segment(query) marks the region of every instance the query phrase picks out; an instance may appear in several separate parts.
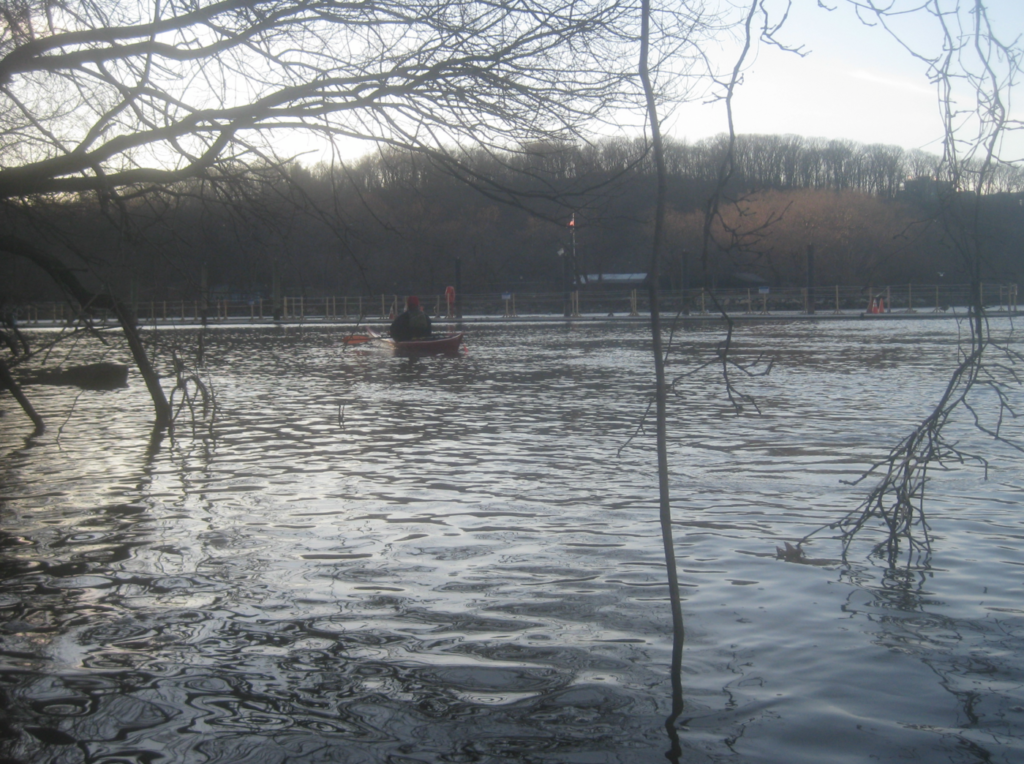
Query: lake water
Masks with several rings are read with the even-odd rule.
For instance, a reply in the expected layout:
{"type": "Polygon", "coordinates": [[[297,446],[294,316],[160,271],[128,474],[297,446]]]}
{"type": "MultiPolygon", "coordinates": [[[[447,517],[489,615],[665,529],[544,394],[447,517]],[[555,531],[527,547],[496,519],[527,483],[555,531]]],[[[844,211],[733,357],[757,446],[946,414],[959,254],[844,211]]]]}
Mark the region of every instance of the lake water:
{"type": "MultiPolygon", "coordinates": [[[[399,358],[377,345],[342,348],[342,327],[223,328],[209,332],[207,372],[219,405],[213,428],[150,441],[151,406],[140,377],[114,393],[35,386],[26,388],[49,428],[38,438],[8,393],[0,397],[0,755],[21,762],[383,763],[448,762],[666,762],[672,635],[659,527],[653,427],[633,439],[652,388],[649,330],[641,323],[468,325],[466,351],[457,357],[399,358]]],[[[844,564],[839,542],[822,533],[807,549],[812,565],[779,561],[775,550],[854,509],[869,487],[844,485],[901,438],[939,396],[957,356],[955,322],[929,321],[749,324],[736,329],[740,352],[774,357],[772,375],[738,382],[762,410],[732,414],[714,367],[682,379],[669,405],[671,488],[686,630],[680,739],[685,762],[1018,762],[1024,760],[1024,482],[1021,455],[980,435],[964,415],[949,425],[962,446],[987,454],[990,473],[969,465],[934,474],[927,511],[934,538],[930,557],[895,569],[870,554],[873,537],[855,544],[844,564]]],[[[722,332],[706,327],[678,333],[668,372],[676,376],[706,360],[722,332]]],[[[76,344],[67,363],[128,357],[92,340],[76,344]]],[[[179,328],[146,335],[164,345],[189,346],[195,334],[179,328]]]]}

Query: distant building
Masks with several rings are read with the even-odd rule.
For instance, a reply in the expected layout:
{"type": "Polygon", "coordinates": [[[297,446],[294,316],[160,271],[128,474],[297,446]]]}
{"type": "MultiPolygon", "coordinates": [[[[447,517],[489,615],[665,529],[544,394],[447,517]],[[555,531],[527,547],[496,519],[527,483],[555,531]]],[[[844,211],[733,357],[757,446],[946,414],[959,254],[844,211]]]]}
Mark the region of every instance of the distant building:
{"type": "MultiPolygon", "coordinates": [[[[646,288],[648,284],[646,273],[606,273],[604,274],[588,274],[581,277],[581,284],[589,290],[626,290],[646,288]]],[[[719,274],[711,274],[711,288],[739,288],[767,286],[770,282],[755,273],[747,272],[735,272],[727,275],[719,274]]],[[[674,283],[669,274],[662,274],[660,278],[660,287],[663,292],[678,289],[678,284],[674,283]]],[[[700,285],[691,281],[689,289],[697,289],[700,285]]]]}
{"type": "Polygon", "coordinates": [[[764,286],[769,284],[769,282],[760,276],[756,274],[748,272],[737,272],[732,275],[731,280],[743,286],[764,286]]]}
{"type": "Polygon", "coordinates": [[[604,274],[589,274],[581,276],[582,284],[592,289],[596,288],[617,289],[633,289],[647,286],[647,273],[606,273],[604,274]]]}
{"type": "Polygon", "coordinates": [[[952,184],[946,181],[942,181],[926,176],[920,176],[915,178],[905,180],[898,196],[901,200],[927,205],[937,204],[941,195],[949,195],[952,190],[952,184]]]}

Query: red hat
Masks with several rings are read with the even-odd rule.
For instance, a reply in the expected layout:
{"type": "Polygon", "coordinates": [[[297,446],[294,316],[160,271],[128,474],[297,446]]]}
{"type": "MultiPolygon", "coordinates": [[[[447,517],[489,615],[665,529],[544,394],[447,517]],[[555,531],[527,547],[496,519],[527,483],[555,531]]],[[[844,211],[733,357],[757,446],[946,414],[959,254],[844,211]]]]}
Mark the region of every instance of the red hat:
{"type": "Polygon", "coordinates": [[[419,308],[420,304],[417,296],[409,296],[407,300],[407,304],[409,308],[419,308]]]}

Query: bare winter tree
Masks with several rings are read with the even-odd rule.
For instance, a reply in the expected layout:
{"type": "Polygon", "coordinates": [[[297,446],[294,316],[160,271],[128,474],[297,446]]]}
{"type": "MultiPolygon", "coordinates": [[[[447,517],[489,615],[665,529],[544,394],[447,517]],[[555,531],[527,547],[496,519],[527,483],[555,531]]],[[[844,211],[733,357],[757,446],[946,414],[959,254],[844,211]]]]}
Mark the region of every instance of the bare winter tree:
{"type": "MultiPolygon", "coordinates": [[[[666,26],[656,23],[658,16],[649,0],[642,0],[639,63],[638,69],[646,104],[646,112],[655,172],[656,191],[650,263],[647,277],[648,281],[655,380],[653,399],[659,493],[659,518],[665,559],[674,637],[670,668],[672,695],[671,711],[665,723],[671,746],[665,757],[674,762],[680,761],[682,753],[676,724],[683,711],[682,660],[685,632],[675,553],[668,462],[667,406],[669,387],[666,371],[666,356],[671,346],[664,343],[659,294],[660,268],[664,248],[667,183],[666,153],[661,130],[662,117],[657,80],[657,67],[652,64],[651,41],[657,34],[665,34],[666,26]]],[[[730,104],[752,37],[752,22],[763,0],[752,0],[741,26],[743,46],[731,75],[724,80],[724,95],[727,105],[730,136],[728,155],[719,175],[717,190],[709,204],[717,208],[717,197],[732,171],[735,138],[730,104]]],[[[729,376],[731,361],[729,351],[733,325],[726,314],[729,325],[728,336],[720,353],[727,388],[731,399],[734,389],[729,376]]],[[[679,36],[691,45],[700,44],[697,35],[679,36]]],[[[763,32],[765,39],[772,39],[766,23],[763,32]]],[[[712,70],[709,74],[713,81],[721,83],[712,70]]]]}
{"type": "MultiPolygon", "coordinates": [[[[130,202],[191,178],[226,184],[256,162],[279,164],[304,150],[306,144],[286,137],[315,134],[326,142],[359,138],[412,149],[453,161],[445,146],[464,144],[498,148],[528,140],[564,140],[635,99],[634,74],[622,52],[635,22],[632,5],[611,0],[511,0],[499,4],[461,0],[383,0],[371,4],[327,0],[257,0],[117,2],[110,0],[2,0],[0,39],[0,252],[29,260],[50,274],[81,312],[104,308],[116,314],[153,398],[158,426],[170,421],[170,408],[125,302],[67,260],[75,252],[72,240],[43,236],[32,212],[48,201],[94,196],[127,233],[130,202]]],[[[117,246],[131,247],[126,233],[117,246]]]]}
{"type": "Polygon", "coordinates": [[[1019,167],[1023,160],[1000,157],[1004,137],[1024,127],[1010,112],[1011,95],[1021,80],[1024,49],[1019,30],[1010,30],[1008,41],[983,0],[964,3],[942,0],[907,3],[851,0],[864,22],[880,26],[921,62],[935,85],[944,127],[944,151],[934,179],[939,205],[934,221],[957,252],[970,279],[970,293],[958,361],[941,396],[927,416],[855,482],[877,480],[863,503],[830,528],[839,529],[845,550],[861,531],[881,522],[886,536],[877,548],[893,563],[905,552],[911,561],[917,553],[928,553],[929,540],[924,501],[931,471],[970,461],[988,467],[985,455],[966,451],[947,434],[947,424],[961,414],[994,440],[1024,453],[1024,445],[1005,436],[1004,423],[1019,416],[1013,393],[1021,387],[1020,367],[1024,357],[1010,342],[994,336],[982,297],[981,270],[989,255],[980,209],[984,195],[992,191],[1006,167],[1019,167]],[[908,42],[906,23],[931,26],[933,49],[922,49],[908,42]]]}
{"type": "MultiPolygon", "coordinates": [[[[944,427],[957,410],[965,411],[982,431],[1006,443],[1001,426],[1006,418],[1017,416],[1009,388],[1020,384],[1019,365],[1024,358],[1011,347],[994,341],[981,297],[981,265],[986,255],[979,225],[979,200],[996,186],[1002,165],[998,152],[1002,136],[1022,127],[1009,116],[1009,94],[1019,78],[1022,55],[1019,38],[1010,43],[1000,41],[983,0],[976,0],[967,7],[942,0],[918,0],[904,7],[898,0],[883,3],[852,1],[866,21],[881,25],[902,40],[890,22],[925,17],[935,22],[940,52],[933,55],[915,51],[939,89],[945,128],[945,151],[936,181],[943,195],[941,210],[936,220],[965,263],[972,282],[967,338],[944,393],[929,416],[860,479],[882,476],[863,504],[837,524],[845,544],[874,519],[882,519],[888,531],[885,547],[893,560],[904,541],[912,551],[928,545],[923,503],[929,469],[972,459],[985,464],[984,456],[966,453],[944,436],[944,427]],[[995,395],[996,414],[985,415],[971,397],[982,386],[995,395]],[[964,93],[970,96],[971,108],[963,107],[964,93]]],[[[681,663],[683,625],[676,578],[667,460],[665,348],[662,343],[657,279],[663,241],[665,164],[655,87],[649,74],[646,45],[650,34],[650,4],[644,1],[640,71],[647,98],[649,126],[658,184],[650,275],[653,348],[655,359],[655,409],[662,531],[676,638],[672,657],[673,709],[666,725],[673,744],[667,758],[677,761],[680,751],[674,725],[682,710],[681,663]]],[[[773,45],[779,26],[768,23],[764,0],[753,0],[747,5],[744,45],[730,76],[720,81],[729,127],[715,189],[705,209],[704,271],[713,222],[722,220],[721,205],[732,202],[726,194],[736,161],[736,137],[732,121],[731,102],[741,78],[746,53],[753,40],[752,25],[759,12],[765,14],[760,39],[773,45]]],[[[737,413],[747,398],[737,393],[730,378],[730,369],[763,374],[770,368],[737,364],[731,358],[731,320],[721,311],[730,329],[717,351],[727,393],[737,413]]],[[[835,142],[825,159],[833,188],[850,175],[848,147],[835,142]]],[[[803,551],[788,544],[782,555],[799,559],[803,551]]],[[[874,165],[882,169],[898,158],[879,155],[874,165]]],[[[871,183],[886,185],[893,173],[884,171],[871,183]]]]}

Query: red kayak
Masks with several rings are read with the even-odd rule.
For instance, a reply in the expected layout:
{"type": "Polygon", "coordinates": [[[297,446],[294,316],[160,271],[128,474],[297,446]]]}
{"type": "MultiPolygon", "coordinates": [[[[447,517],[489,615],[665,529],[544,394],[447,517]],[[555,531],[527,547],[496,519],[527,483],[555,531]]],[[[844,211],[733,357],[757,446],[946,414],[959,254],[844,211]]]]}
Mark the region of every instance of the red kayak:
{"type": "Polygon", "coordinates": [[[462,342],[464,333],[458,333],[453,335],[439,336],[423,339],[393,342],[396,353],[413,355],[440,354],[453,354],[457,353],[462,342]]]}
{"type": "Polygon", "coordinates": [[[365,334],[351,334],[342,338],[342,343],[346,345],[352,345],[363,344],[375,340],[381,339],[381,336],[373,332],[369,332],[365,334]]]}

